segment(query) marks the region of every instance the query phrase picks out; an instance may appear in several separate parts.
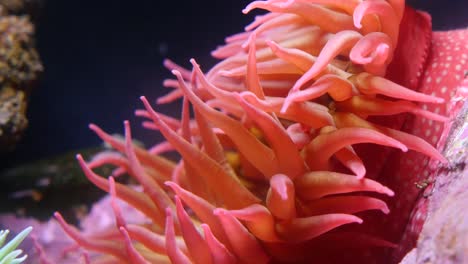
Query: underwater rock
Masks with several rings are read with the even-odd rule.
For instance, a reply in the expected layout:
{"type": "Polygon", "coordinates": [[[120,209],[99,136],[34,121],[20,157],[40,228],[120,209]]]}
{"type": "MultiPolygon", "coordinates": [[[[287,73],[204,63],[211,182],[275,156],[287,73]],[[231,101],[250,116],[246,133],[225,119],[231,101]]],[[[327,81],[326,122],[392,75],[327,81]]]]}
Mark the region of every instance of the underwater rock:
{"type": "Polygon", "coordinates": [[[27,119],[25,114],[26,110],[26,106],[25,95],[23,91],[19,91],[14,89],[10,87],[3,87],[0,91],[0,152],[4,152],[12,149],[19,140],[23,131],[27,128],[27,119]]]}
{"type": "Polygon", "coordinates": [[[34,16],[36,11],[38,8],[43,2],[42,0],[0,0],[0,5],[4,7],[10,13],[17,14],[21,14],[26,13],[30,15],[34,16]]]}
{"type": "MultiPolygon", "coordinates": [[[[75,151],[68,153],[63,153],[59,155],[42,159],[37,161],[22,164],[0,171],[0,214],[11,212],[15,212],[17,216],[29,217],[33,217],[38,220],[46,220],[59,207],[66,211],[67,217],[73,222],[77,222],[83,214],[87,214],[87,209],[89,205],[97,201],[104,193],[95,189],[82,173],[79,164],[76,163],[75,156],[75,151]],[[82,195],[86,192],[86,196],[82,195]]],[[[88,159],[100,152],[107,150],[103,147],[94,147],[81,150],[88,159]]],[[[112,173],[114,167],[110,166],[104,166],[99,168],[99,172],[105,175],[112,173]]],[[[126,182],[127,177],[123,174],[119,181],[126,182]]],[[[0,225],[4,224],[0,220],[0,225]]]]}
{"type": "Polygon", "coordinates": [[[37,79],[38,73],[43,70],[34,42],[34,27],[27,16],[19,16],[9,15],[6,8],[2,7],[3,1],[0,4],[0,153],[5,153],[12,150],[21,137],[22,133],[27,128],[27,122],[26,113],[28,98],[35,79],[37,79]]]}
{"type": "Polygon", "coordinates": [[[466,166],[467,161],[468,137],[468,103],[465,103],[463,110],[455,120],[455,124],[444,151],[444,155],[449,160],[449,164],[439,167],[436,180],[432,187],[426,189],[422,198],[428,200],[428,213],[416,246],[402,261],[401,264],[426,263],[466,263],[468,260],[467,251],[468,253],[468,212],[462,209],[468,202],[468,194],[466,191],[468,187],[468,169],[466,166]]]}

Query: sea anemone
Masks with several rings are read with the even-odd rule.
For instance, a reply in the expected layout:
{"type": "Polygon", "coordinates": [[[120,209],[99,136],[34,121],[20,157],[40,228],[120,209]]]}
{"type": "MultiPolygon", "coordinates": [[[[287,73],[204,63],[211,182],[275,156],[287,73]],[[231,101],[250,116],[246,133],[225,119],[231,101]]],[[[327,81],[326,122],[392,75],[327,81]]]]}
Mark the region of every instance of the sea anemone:
{"type": "Polygon", "coordinates": [[[433,146],[420,138],[400,130],[407,112],[437,122],[447,122],[447,117],[420,108],[417,103],[439,104],[445,101],[441,98],[417,92],[393,81],[387,70],[398,54],[400,24],[406,13],[403,0],[376,1],[340,0],[271,0],[253,2],[244,9],[245,14],[256,8],[269,11],[246,27],[245,32],[228,37],[225,44],[212,53],[220,62],[205,73],[193,58],[190,71],[167,59],[164,64],[176,77],[163,83],[174,91],[158,99],[157,103],[169,103],[179,98],[183,100],[181,121],[157,112],[145,97],[141,97],[145,110],[137,110],[136,114],[147,119],[142,126],[162,133],[166,141],[147,150],[132,144],[130,122],[124,121],[125,141],[113,137],[92,123],[89,128],[117,151],[101,153],[87,163],[79,154],[77,158],[86,177],[98,187],[111,194],[116,227],[87,237],[65,222],[59,213],[54,214],[67,234],[81,247],[99,254],[92,255],[93,263],[273,263],[294,262],[338,263],[363,261],[375,258],[373,248],[394,248],[397,241],[382,236],[374,227],[386,217],[375,212],[390,213],[386,201],[396,193],[378,181],[386,160],[397,151],[416,151],[442,163],[446,160],[433,146]],[[148,217],[146,223],[128,224],[116,201],[118,197],[148,217]],[[121,173],[127,173],[143,187],[141,192],[114,180],[121,173]],[[112,163],[118,168],[108,180],[94,173],[93,168],[112,163]],[[160,154],[175,150],[182,158],[174,163],[160,154]]]}
{"type": "Polygon", "coordinates": [[[26,260],[28,256],[24,254],[22,250],[17,248],[28,235],[32,231],[32,227],[27,227],[13,238],[12,240],[8,241],[8,243],[4,244],[9,233],[9,230],[0,230],[0,263],[11,264],[18,264],[22,263],[26,260]]]}

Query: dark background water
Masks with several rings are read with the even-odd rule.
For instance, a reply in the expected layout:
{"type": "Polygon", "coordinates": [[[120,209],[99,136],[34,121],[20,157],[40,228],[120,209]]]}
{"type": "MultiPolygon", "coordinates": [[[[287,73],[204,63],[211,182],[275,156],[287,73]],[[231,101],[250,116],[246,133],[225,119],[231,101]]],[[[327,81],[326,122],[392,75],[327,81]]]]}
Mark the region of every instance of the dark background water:
{"type": "MultiPolygon", "coordinates": [[[[195,57],[205,70],[215,62],[209,55],[210,51],[223,42],[225,36],[241,31],[245,25],[251,21],[253,16],[242,15],[241,11],[250,1],[245,0],[237,1],[228,0],[174,1],[139,0],[132,1],[110,0],[84,0],[78,1],[46,0],[37,24],[37,44],[45,69],[38,86],[32,96],[28,112],[30,124],[24,138],[15,152],[1,162],[0,166],[9,166],[15,163],[33,160],[80,148],[99,144],[100,140],[86,128],[89,122],[93,122],[114,133],[122,133],[122,120],[127,119],[131,120],[137,137],[151,144],[161,139],[153,133],[149,133],[140,128],[138,119],[133,116],[133,110],[142,106],[137,97],[145,95],[152,100],[168,91],[161,87],[162,80],[171,76],[162,66],[162,60],[166,57],[187,66],[190,58],[195,57]]],[[[407,2],[416,7],[429,11],[433,17],[435,30],[441,30],[467,26],[468,7],[465,0],[432,1],[424,0],[407,2]]],[[[157,107],[162,112],[175,111],[173,107],[157,107]]]]}

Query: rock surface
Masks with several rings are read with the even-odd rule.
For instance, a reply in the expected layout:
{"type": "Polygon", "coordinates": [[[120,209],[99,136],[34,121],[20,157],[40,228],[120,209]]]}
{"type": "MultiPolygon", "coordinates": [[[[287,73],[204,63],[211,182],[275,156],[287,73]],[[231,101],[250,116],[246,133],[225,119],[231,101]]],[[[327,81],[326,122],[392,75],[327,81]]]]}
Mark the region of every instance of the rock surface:
{"type": "Polygon", "coordinates": [[[22,133],[27,128],[27,123],[26,112],[28,97],[34,82],[42,68],[37,51],[35,50],[34,37],[34,26],[30,21],[28,16],[22,16],[10,15],[8,10],[22,8],[21,1],[0,1],[0,153],[5,153],[12,150],[21,137],[22,133]]]}
{"type": "Polygon", "coordinates": [[[401,263],[405,264],[422,263],[468,263],[468,213],[465,209],[468,202],[468,169],[466,165],[467,161],[468,141],[468,103],[465,103],[464,107],[460,114],[455,121],[454,128],[451,133],[448,140],[449,144],[445,147],[444,154],[450,162],[445,166],[438,167],[438,175],[432,188],[426,190],[425,195],[428,200],[428,213],[418,240],[416,248],[409,252],[401,263]]]}

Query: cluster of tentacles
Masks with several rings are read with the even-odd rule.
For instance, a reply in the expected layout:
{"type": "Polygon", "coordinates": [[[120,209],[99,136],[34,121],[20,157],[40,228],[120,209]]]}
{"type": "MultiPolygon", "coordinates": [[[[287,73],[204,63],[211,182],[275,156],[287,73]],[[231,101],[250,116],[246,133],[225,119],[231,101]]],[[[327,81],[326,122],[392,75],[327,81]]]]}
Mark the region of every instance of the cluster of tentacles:
{"type": "Polygon", "coordinates": [[[136,208],[148,218],[148,222],[139,225],[126,223],[117,203],[113,203],[117,226],[114,230],[91,237],[84,236],[56,215],[66,232],[83,248],[101,253],[96,262],[106,263],[115,261],[137,263],[265,263],[269,261],[290,262],[316,260],[327,251],[351,245],[392,247],[392,243],[348,228],[363,221],[362,212],[371,210],[390,211],[381,197],[394,195],[393,191],[373,180],[366,174],[367,160],[360,158],[353,148],[354,144],[367,143],[400,149],[418,151],[438,160],[445,160],[430,144],[412,135],[368,121],[371,116],[385,116],[408,112],[438,121],[445,121],[444,117],[419,108],[415,102],[442,103],[442,99],[412,91],[385,78],[386,67],[391,61],[398,39],[399,26],[404,10],[404,0],[379,1],[343,0],[272,0],[252,2],[243,12],[258,8],[270,11],[259,17],[242,33],[226,38],[226,44],[213,52],[213,56],[222,60],[205,74],[193,59],[191,72],[170,61],[165,63],[177,79],[165,81],[165,86],[175,89],[168,95],[158,99],[158,103],[166,103],[183,98],[182,116],[180,121],[155,111],[147,100],[141,97],[146,110],[137,110],[137,115],[149,119],[142,124],[149,129],[157,130],[168,140],[146,151],[132,143],[129,123],[125,121],[125,141],[112,137],[93,124],[89,127],[118,152],[101,153],[88,163],[77,157],[86,175],[95,185],[136,208]],[[95,174],[91,169],[104,164],[112,164],[118,167],[113,176],[127,172],[143,186],[142,192],[95,174]],[[160,155],[169,151],[177,151],[182,157],[176,164],[160,155]],[[190,118],[190,106],[193,106],[194,119],[190,118]]]}

